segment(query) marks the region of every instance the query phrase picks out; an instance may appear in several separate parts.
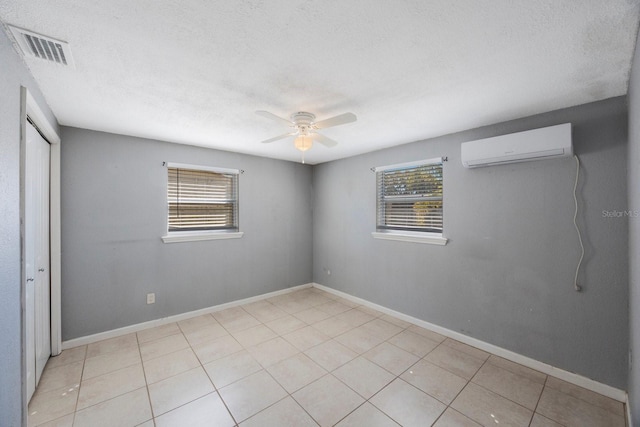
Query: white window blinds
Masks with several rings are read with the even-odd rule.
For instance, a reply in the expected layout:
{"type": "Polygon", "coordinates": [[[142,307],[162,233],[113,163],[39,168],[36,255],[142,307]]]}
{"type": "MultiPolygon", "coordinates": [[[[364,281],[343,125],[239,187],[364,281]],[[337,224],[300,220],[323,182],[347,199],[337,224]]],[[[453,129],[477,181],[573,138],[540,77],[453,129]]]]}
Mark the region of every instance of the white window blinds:
{"type": "Polygon", "coordinates": [[[185,231],[218,230],[238,231],[238,172],[226,170],[201,170],[168,166],[168,232],[185,231]]]}
{"type": "Polygon", "coordinates": [[[385,167],[376,169],[377,187],[377,227],[378,231],[395,230],[442,233],[443,227],[443,172],[441,158],[422,162],[385,167]]]}

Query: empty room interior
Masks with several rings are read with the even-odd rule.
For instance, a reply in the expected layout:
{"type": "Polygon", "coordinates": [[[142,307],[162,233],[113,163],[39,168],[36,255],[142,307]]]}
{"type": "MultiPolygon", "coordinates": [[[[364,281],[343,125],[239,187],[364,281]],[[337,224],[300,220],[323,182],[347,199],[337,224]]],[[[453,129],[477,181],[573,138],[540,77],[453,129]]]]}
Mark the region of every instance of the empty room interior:
{"type": "Polygon", "coordinates": [[[387,2],[317,0],[155,2],[0,0],[0,370],[0,426],[532,426],[640,426],[640,117],[639,0],[494,2],[402,0],[387,2]]]}

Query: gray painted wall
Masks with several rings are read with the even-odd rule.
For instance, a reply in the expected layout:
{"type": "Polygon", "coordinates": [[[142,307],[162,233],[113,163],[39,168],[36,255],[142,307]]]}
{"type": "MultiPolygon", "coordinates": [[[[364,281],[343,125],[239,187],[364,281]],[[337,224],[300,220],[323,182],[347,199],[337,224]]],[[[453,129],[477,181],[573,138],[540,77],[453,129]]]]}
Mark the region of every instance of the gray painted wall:
{"type": "Polygon", "coordinates": [[[10,426],[20,425],[26,418],[22,372],[21,265],[20,186],[21,161],[20,146],[20,136],[21,86],[27,87],[54,126],[58,124],[44,101],[39,89],[21,59],[12,46],[3,29],[0,26],[0,195],[0,272],[0,342],[2,346],[0,353],[0,424],[10,426]]]}
{"type": "Polygon", "coordinates": [[[265,158],[73,128],[63,127],[61,159],[62,217],[62,324],[63,340],[70,339],[199,309],[311,282],[312,260],[312,173],[311,166],[265,158]],[[162,161],[241,169],[246,172],[239,177],[240,229],[246,234],[240,239],[164,244],[160,237],[166,233],[166,168],[162,166],[162,161]],[[145,295],[150,292],[156,292],[156,304],[147,305],[145,295]]]}
{"type": "Polygon", "coordinates": [[[629,106],[629,142],[628,165],[628,196],[629,204],[628,209],[637,215],[629,219],[629,285],[630,295],[629,300],[630,314],[630,342],[631,362],[629,368],[629,377],[628,384],[630,407],[633,418],[636,423],[640,422],[640,366],[637,365],[637,361],[640,356],[640,47],[637,42],[631,73],[628,98],[629,106]]]}
{"type": "Polygon", "coordinates": [[[628,340],[627,225],[626,218],[603,218],[602,211],[627,210],[626,178],[627,122],[625,98],[621,97],[423,141],[323,164],[314,168],[313,281],[347,293],[621,389],[626,389],[628,340]],[[369,168],[446,155],[450,160],[444,164],[444,234],[451,240],[444,246],[372,239],[375,224],[375,175],[369,168]],[[467,170],[460,163],[461,142],[572,121],[574,148],[582,163],[578,194],[580,209],[578,219],[587,251],[578,279],[585,291],[579,294],[573,290],[573,279],[580,249],[573,223],[575,162],[567,158],[467,170]]]}

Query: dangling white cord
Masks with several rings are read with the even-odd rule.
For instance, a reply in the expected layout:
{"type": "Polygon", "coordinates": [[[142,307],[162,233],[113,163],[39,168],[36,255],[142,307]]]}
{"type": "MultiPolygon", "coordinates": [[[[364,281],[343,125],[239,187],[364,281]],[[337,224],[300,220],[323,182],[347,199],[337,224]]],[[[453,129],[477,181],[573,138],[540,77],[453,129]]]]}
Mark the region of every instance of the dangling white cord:
{"type": "Polygon", "coordinates": [[[578,263],[576,269],[574,280],[574,287],[577,292],[581,292],[582,288],[577,281],[578,276],[580,267],[585,253],[585,251],[579,228],[576,221],[578,213],[578,203],[576,194],[579,176],[580,163],[576,154],[574,156],[576,163],[576,175],[575,179],[573,195],[575,204],[575,209],[573,221],[577,232],[581,249],[581,255],[578,263]]]}

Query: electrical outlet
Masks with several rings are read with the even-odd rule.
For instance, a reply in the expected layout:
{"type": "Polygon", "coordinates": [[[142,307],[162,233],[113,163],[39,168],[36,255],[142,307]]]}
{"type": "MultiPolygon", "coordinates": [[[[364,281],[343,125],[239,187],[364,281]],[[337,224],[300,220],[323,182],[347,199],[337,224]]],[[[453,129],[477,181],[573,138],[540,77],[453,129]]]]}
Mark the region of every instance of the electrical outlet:
{"type": "Polygon", "coordinates": [[[148,293],[147,296],[147,304],[154,304],[155,302],[155,293],[148,293]]]}

